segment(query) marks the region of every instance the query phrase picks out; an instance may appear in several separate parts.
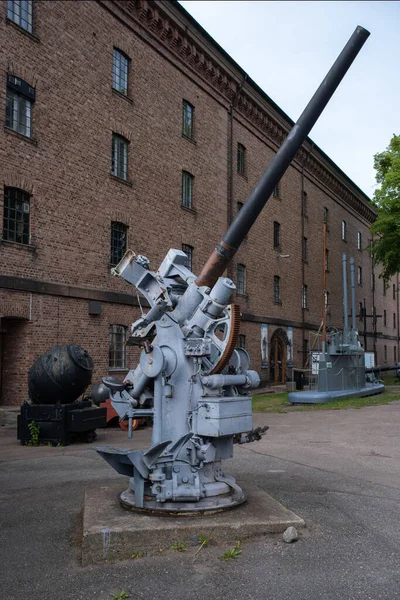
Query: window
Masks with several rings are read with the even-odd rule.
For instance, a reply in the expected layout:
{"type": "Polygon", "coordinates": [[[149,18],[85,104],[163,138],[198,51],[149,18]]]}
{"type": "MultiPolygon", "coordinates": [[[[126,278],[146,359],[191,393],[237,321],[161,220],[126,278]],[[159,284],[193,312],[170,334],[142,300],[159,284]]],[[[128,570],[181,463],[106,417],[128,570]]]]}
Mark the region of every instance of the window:
{"type": "Polygon", "coordinates": [[[114,89],[124,95],[128,96],[128,85],[129,63],[129,58],[122,52],[114,47],[113,54],[112,86],[114,89]]]}
{"type": "Polygon", "coordinates": [[[341,224],[341,236],[343,241],[346,241],[346,235],[347,233],[346,228],[346,223],[343,219],[342,221],[341,224]]]}
{"type": "Polygon", "coordinates": [[[275,221],[274,220],[273,239],[273,248],[276,250],[280,250],[280,223],[275,221]]]}
{"type": "Polygon", "coordinates": [[[275,198],[279,198],[279,182],[274,188],[273,193],[273,197],[275,198]]]}
{"type": "Polygon", "coordinates": [[[237,202],[237,212],[238,212],[242,209],[243,205],[243,202],[237,202]]]}
{"type": "Polygon", "coordinates": [[[7,127],[27,137],[31,137],[31,123],[32,105],[35,99],[35,88],[31,87],[28,83],[17,77],[7,74],[6,112],[6,127],[7,127]]]}
{"type": "Polygon", "coordinates": [[[33,15],[33,0],[8,0],[8,6],[7,17],[12,21],[30,33],[32,33],[33,15]]]}
{"type": "Polygon", "coordinates": [[[386,328],[387,322],[387,312],[388,311],[384,310],[383,319],[383,324],[386,328]]]}
{"type": "Polygon", "coordinates": [[[193,251],[193,247],[189,245],[183,244],[182,245],[182,250],[187,256],[186,260],[185,261],[185,266],[191,271],[192,271],[193,251]]]}
{"type": "Polygon", "coordinates": [[[359,266],[357,269],[357,279],[358,285],[362,286],[362,268],[359,266]]]}
{"type": "Polygon", "coordinates": [[[240,294],[244,295],[246,292],[246,269],[245,265],[241,264],[237,264],[237,293],[240,294]]]}
{"type": "Polygon", "coordinates": [[[125,254],[127,247],[127,226],[119,222],[111,222],[111,242],[110,265],[117,265],[125,254]]]}
{"type": "Polygon", "coordinates": [[[328,225],[329,212],[328,208],[324,207],[324,221],[323,219],[324,224],[328,225]]]}
{"type": "Polygon", "coordinates": [[[393,292],[393,300],[397,299],[396,298],[396,286],[394,283],[392,288],[393,292]]]}
{"type": "Polygon", "coordinates": [[[325,309],[328,313],[330,306],[329,295],[329,291],[326,291],[325,294],[325,309]]]}
{"type": "Polygon", "coordinates": [[[279,304],[281,303],[280,290],[280,277],[278,276],[274,276],[274,303],[279,304]]]}
{"type": "Polygon", "coordinates": [[[387,360],[387,347],[388,346],[384,345],[384,361],[386,364],[387,360]]]}
{"type": "Polygon", "coordinates": [[[360,320],[362,321],[363,319],[363,306],[362,302],[359,302],[359,315],[358,315],[360,320]]]}
{"type": "Polygon", "coordinates": [[[302,215],[306,217],[308,214],[308,197],[306,192],[304,191],[303,190],[302,197],[302,215]]]}
{"type": "Polygon", "coordinates": [[[308,259],[307,239],[306,237],[305,237],[303,237],[302,250],[302,261],[306,263],[308,259]]]}
{"type": "Polygon", "coordinates": [[[371,273],[371,290],[374,291],[375,289],[375,274],[373,273],[371,273]]]}
{"type": "Polygon", "coordinates": [[[128,141],[120,135],[113,133],[112,138],[112,173],[114,176],[124,180],[128,180],[128,141]]]}
{"type": "Polygon", "coordinates": [[[245,159],[246,149],[242,144],[238,143],[237,148],[237,172],[242,175],[245,175],[245,159]]]}
{"type": "Polygon", "coordinates": [[[382,283],[383,281],[383,296],[386,296],[387,284],[387,280],[386,282],[383,278],[382,283]]]}
{"type": "Polygon", "coordinates": [[[245,349],[246,347],[246,336],[242,334],[241,333],[238,337],[238,348],[242,348],[245,349]]]}
{"type": "Polygon", "coordinates": [[[360,252],[362,249],[362,239],[361,232],[357,232],[357,248],[360,252]]]}
{"type": "Polygon", "coordinates": [[[188,102],[184,100],[183,102],[182,125],[182,134],[190,139],[194,139],[194,107],[188,102]]]}
{"type": "Polygon", "coordinates": [[[397,349],[394,345],[393,349],[394,353],[393,351],[394,357],[394,363],[397,363],[397,349]]]}
{"type": "Polygon", "coordinates": [[[393,313],[393,328],[396,329],[396,313],[393,313]]]}
{"type": "Polygon", "coordinates": [[[25,192],[19,189],[6,187],[4,190],[4,206],[3,229],[3,239],[6,240],[23,244],[29,244],[30,224],[30,196],[25,192]]]}
{"type": "Polygon", "coordinates": [[[302,307],[303,309],[307,309],[308,307],[308,287],[307,285],[303,285],[302,290],[302,307]]]}
{"type": "Polygon", "coordinates": [[[182,171],[182,206],[186,208],[193,209],[193,183],[194,177],[190,173],[186,171],[182,171]]]}
{"type": "Polygon", "coordinates": [[[325,271],[328,272],[329,270],[329,250],[327,249],[325,249],[325,271]]]}
{"type": "Polygon", "coordinates": [[[127,327],[120,325],[110,325],[109,363],[109,369],[126,369],[126,348],[125,343],[127,331],[127,327]]]}

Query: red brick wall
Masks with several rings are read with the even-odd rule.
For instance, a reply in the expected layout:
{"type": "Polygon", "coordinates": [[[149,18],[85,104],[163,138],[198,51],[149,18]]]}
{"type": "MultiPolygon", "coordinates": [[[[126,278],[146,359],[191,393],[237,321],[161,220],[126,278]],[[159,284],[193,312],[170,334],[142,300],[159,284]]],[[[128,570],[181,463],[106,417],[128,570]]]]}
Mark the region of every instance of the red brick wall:
{"type": "MultiPolygon", "coordinates": [[[[5,42],[0,57],[0,114],[5,115],[6,72],[22,77],[37,89],[33,112],[33,142],[0,127],[0,215],[3,210],[3,186],[19,187],[31,194],[31,247],[0,242],[0,274],[75,286],[84,289],[133,294],[130,285],[110,275],[110,221],[121,221],[128,225],[128,247],[149,258],[155,270],[170,247],[180,248],[183,243],[194,246],[193,269],[198,272],[227,227],[228,191],[229,106],[242,76],[198,31],[195,36],[203,50],[192,60],[185,60],[185,51],[165,45],[155,29],[147,28],[148,17],[129,18],[112,3],[105,3],[109,10],[93,1],[55,2],[35,2],[34,33],[38,40],[6,21],[6,2],[0,5],[0,38],[5,42]],[[129,140],[129,186],[111,177],[111,132],[120,133],[129,140]],[[128,99],[111,90],[113,45],[125,52],[131,59],[128,99]],[[182,99],[188,100],[195,108],[195,144],[182,137],[182,99]],[[194,212],[181,209],[181,170],[194,174],[194,212]],[[213,79],[213,64],[221,65],[221,78],[213,79]],[[113,17],[112,10],[118,11],[120,19],[113,17]],[[211,50],[213,62],[205,56],[211,50]]],[[[280,185],[280,199],[271,199],[240,249],[232,267],[234,281],[238,261],[247,265],[247,297],[237,298],[243,312],[269,324],[269,336],[279,326],[294,325],[294,364],[301,364],[302,320],[305,331],[319,326],[321,319],[323,206],[330,208],[328,247],[330,251],[330,270],[328,277],[331,304],[330,323],[342,327],[341,254],[343,250],[363,267],[363,287],[357,289],[357,302],[365,298],[371,311],[370,258],[356,250],[357,231],[361,230],[364,242],[368,239],[368,222],[332,189],[305,168],[304,185],[308,194],[309,216],[304,222],[304,234],[308,239],[308,264],[304,266],[304,282],[309,286],[309,311],[301,308],[302,269],[301,256],[301,173],[297,162],[290,167],[280,185]],[[272,248],[273,220],[281,223],[282,253],[290,256],[280,260],[272,248]],[[281,276],[281,306],[273,303],[273,275],[281,276]],[[348,244],[340,241],[340,224],[343,217],[348,223],[348,244]]],[[[108,328],[111,323],[131,324],[139,312],[127,305],[102,302],[102,315],[96,318],[88,315],[87,300],[70,297],[67,287],[58,296],[26,293],[3,290],[0,295],[0,318],[18,317],[26,321],[11,323],[12,336],[3,333],[3,403],[18,403],[26,397],[26,374],[33,360],[56,343],[78,343],[88,350],[95,360],[94,381],[108,372],[108,328]]],[[[238,201],[244,201],[276,151],[278,146],[238,103],[233,119],[233,215],[238,201]],[[236,173],[236,146],[239,141],[247,148],[245,178],[236,173]]],[[[260,323],[244,322],[243,327],[254,368],[260,368],[260,323]]],[[[377,282],[376,303],[378,314],[386,307],[389,324],[382,334],[399,335],[390,326],[396,306],[390,289],[384,299],[377,282]]],[[[252,89],[249,95],[282,124],[284,119],[252,89]]],[[[377,337],[378,362],[383,362],[383,346],[399,342],[377,337]]],[[[180,8],[166,2],[158,5],[173,20],[180,8]]],[[[194,27],[186,23],[188,36],[194,27]]],[[[260,373],[265,380],[268,374],[264,368],[260,373]]]]}

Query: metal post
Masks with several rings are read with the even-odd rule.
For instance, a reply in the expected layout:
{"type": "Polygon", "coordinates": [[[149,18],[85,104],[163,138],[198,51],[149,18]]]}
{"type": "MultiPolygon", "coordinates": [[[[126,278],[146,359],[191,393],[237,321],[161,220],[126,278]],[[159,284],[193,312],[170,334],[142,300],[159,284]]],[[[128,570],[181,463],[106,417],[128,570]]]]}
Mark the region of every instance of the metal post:
{"type": "Polygon", "coordinates": [[[343,302],[344,320],[343,343],[347,343],[348,331],[348,309],[347,286],[347,257],[345,253],[342,253],[342,257],[343,279],[343,302]]]}
{"type": "Polygon", "coordinates": [[[352,318],[352,331],[355,332],[356,328],[356,311],[355,288],[355,262],[353,257],[351,257],[350,260],[350,268],[351,290],[351,296],[352,318]]]}

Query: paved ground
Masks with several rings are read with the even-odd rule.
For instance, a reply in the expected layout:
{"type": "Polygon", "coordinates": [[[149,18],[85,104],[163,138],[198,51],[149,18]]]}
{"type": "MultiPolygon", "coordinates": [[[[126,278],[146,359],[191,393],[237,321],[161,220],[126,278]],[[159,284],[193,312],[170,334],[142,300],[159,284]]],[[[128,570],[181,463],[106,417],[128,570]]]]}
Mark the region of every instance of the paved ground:
{"type": "MultiPolygon", "coordinates": [[[[228,470],[238,477],[242,473],[253,476],[256,483],[306,520],[308,527],[297,543],[286,546],[277,535],[243,545],[243,552],[236,561],[224,562],[218,558],[227,548],[212,546],[204,549],[194,558],[195,547],[181,554],[167,549],[156,555],[134,560],[83,568],[77,563],[76,533],[85,485],[118,478],[88,445],[76,445],[65,448],[31,448],[19,446],[15,439],[16,430],[3,428],[0,432],[0,574],[1,600],[42,600],[46,599],[85,600],[109,600],[124,588],[132,598],[151,600],[225,598],[232,600],[257,599],[356,599],[371,600],[400,598],[400,527],[399,512],[400,490],[400,402],[389,405],[342,411],[293,412],[286,414],[255,414],[255,425],[269,423],[270,430],[262,441],[237,448],[228,470]]],[[[125,434],[118,430],[100,431],[98,443],[128,446],[125,434]]],[[[149,437],[149,430],[134,432],[136,447],[146,447],[149,437]]]]}

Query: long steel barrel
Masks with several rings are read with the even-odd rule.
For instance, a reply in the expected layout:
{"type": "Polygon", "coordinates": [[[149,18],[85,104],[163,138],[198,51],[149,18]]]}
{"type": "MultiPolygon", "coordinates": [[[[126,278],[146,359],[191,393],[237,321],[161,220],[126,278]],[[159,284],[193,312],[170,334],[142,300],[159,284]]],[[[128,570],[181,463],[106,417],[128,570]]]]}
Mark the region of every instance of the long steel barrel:
{"type": "Polygon", "coordinates": [[[207,261],[196,281],[196,285],[212,287],[222,274],[244,239],[271,195],[273,191],[322,112],[370,34],[364,27],[358,26],[345,46],[330,70],[269,165],[246,202],[229,227],[227,231],[207,261]]]}

